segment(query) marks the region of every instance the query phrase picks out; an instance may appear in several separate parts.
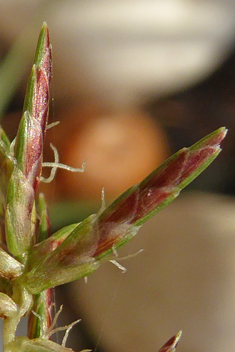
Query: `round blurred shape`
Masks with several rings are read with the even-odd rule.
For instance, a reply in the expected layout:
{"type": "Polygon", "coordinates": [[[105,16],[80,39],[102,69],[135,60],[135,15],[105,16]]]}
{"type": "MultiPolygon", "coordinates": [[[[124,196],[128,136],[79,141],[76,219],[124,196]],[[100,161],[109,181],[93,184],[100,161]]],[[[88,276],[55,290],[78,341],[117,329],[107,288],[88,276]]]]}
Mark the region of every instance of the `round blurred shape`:
{"type": "Polygon", "coordinates": [[[105,190],[105,195],[108,199],[112,199],[120,194],[134,184],[139,182],[165,159],[168,155],[168,148],[167,139],[162,128],[157,125],[155,121],[146,114],[139,111],[127,112],[105,114],[95,118],[88,118],[83,122],[82,126],[77,126],[77,134],[75,129],[64,145],[59,147],[65,159],[62,161],[71,166],[80,166],[86,160],[85,172],[81,174],[61,170],[59,173],[58,182],[59,185],[63,184],[63,194],[72,199],[96,199],[100,197],[103,186],[105,190]]]}

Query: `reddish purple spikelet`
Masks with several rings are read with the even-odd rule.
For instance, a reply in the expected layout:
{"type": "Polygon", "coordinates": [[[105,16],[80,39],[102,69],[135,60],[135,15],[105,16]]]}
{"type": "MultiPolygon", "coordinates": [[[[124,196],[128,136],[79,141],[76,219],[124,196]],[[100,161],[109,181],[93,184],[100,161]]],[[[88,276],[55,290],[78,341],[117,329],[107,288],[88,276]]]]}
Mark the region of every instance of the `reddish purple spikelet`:
{"type": "MultiPolygon", "coordinates": [[[[34,96],[32,108],[31,115],[35,121],[33,120],[34,127],[32,126],[28,140],[27,153],[26,171],[26,175],[29,175],[33,167],[35,162],[41,157],[46,126],[48,118],[49,106],[49,93],[51,81],[51,48],[49,42],[49,35],[47,29],[47,34],[45,44],[42,61],[40,66],[35,68],[35,81],[34,96]]],[[[41,165],[38,168],[37,176],[41,175],[41,165]]],[[[38,184],[38,179],[36,183],[38,184]]]]}
{"type": "Polygon", "coordinates": [[[165,206],[175,198],[185,186],[189,183],[211,163],[220,151],[220,144],[227,132],[225,128],[221,128],[214,132],[189,148],[184,148],[170,158],[157,169],[153,172],[139,184],[132,187],[122,195],[109,207],[100,215],[95,225],[97,233],[99,233],[99,242],[94,257],[98,256],[109,249],[123,237],[128,230],[135,226],[141,225],[158,211],[165,206]]]}
{"type": "Polygon", "coordinates": [[[17,256],[22,254],[29,249],[32,243],[36,242],[34,229],[35,223],[35,214],[32,213],[36,194],[40,180],[42,167],[43,151],[43,142],[48,118],[49,106],[49,92],[51,80],[51,46],[49,40],[48,26],[44,23],[39,37],[37,49],[24,103],[24,111],[17,134],[15,146],[14,161],[14,166],[9,183],[7,192],[6,209],[6,237],[8,249],[13,255],[17,256]]]}
{"type": "Polygon", "coordinates": [[[214,160],[221,150],[219,144],[226,135],[226,128],[220,128],[189,148],[184,148],[165,161],[160,167],[155,170],[140,183],[132,187],[124,193],[102,212],[96,215],[92,215],[81,222],[62,229],[49,238],[33,247],[30,256],[30,271],[21,278],[30,293],[36,294],[45,289],[52,287],[86,276],[98,268],[101,262],[110,258],[116,250],[130,240],[138,231],[141,225],[156,213],[173,201],[179,194],[181,190],[189,184],[196,177],[214,160]]]}
{"type": "Polygon", "coordinates": [[[46,32],[41,61],[39,65],[36,70],[36,81],[37,83],[35,89],[35,99],[33,102],[33,107],[32,114],[35,118],[41,125],[44,134],[46,126],[48,116],[49,104],[49,90],[51,83],[52,59],[51,47],[49,37],[49,32],[47,26],[45,30],[46,32]]]}
{"type": "Polygon", "coordinates": [[[51,82],[51,76],[52,60],[51,47],[49,39],[49,34],[47,26],[44,26],[39,41],[40,44],[35,56],[35,62],[31,74],[24,105],[24,110],[25,120],[23,117],[18,133],[16,141],[16,157],[20,168],[23,172],[29,182],[33,187],[35,193],[37,191],[41,174],[42,162],[43,142],[48,119],[49,107],[49,94],[51,82]]]}
{"type": "Polygon", "coordinates": [[[182,334],[182,331],[180,331],[175,335],[168,341],[167,342],[167,343],[162,346],[162,348],[157,352],[173,352],[175,351],[182,334]]]}

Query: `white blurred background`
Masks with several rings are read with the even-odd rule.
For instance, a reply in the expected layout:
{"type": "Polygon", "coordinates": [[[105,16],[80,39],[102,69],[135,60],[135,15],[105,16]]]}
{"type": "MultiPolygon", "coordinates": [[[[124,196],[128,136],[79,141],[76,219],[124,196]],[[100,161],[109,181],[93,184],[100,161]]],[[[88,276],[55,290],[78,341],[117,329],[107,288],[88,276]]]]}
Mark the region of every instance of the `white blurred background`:
{"type": "Polygon", "coordinates": [[[233,0],[189,0],[149,0],[145,1],[137,0],[116,1],[68,0],[44,1],[40,0],[28,1],[0,0],[0,33],[2,40],[12,43],[21,31],[30,25],[27,35],[32,35],[35,43],[35,33],[40,27],[42,20],[46,20],[50,28],[53,45],[54,67],[54,95],[62,97],[94,96],[107,100],[112,104],[128,104],[133,101],[137,103],[150,95],[159,96],[179,90],[194,84],[203,79],[213,71],[225,59],[234,43],[235,31],[235,5],[233,0]]]}

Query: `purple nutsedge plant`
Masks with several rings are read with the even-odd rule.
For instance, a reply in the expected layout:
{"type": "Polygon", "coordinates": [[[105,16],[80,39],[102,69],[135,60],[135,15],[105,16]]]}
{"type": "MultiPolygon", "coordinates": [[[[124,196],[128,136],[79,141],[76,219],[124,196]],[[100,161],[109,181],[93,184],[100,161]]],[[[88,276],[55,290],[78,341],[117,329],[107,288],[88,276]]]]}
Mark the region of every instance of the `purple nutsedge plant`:
{"type": "MultiPolygon", "coordinates": [[[[103,261],[114,261],[117,250],[136,235],[142,224],[176,198],[182,189],[197,177],[220,153],[220,144],[227,132],[223,126],[190,147],[182,149],[168,159],[141,182],[127,190],[109,206],[105,207],[104,200],[99,212],[90,216],[81,222],[67,226],[49,236],[49,223],[47,209],[43,194],[37,194],[39,184],[42,180],[41,173],[43,165],[52,167],[52,173],[59,167],[67,167],[58,163],[56,152],[54,163],[43,163],[43,145],[47,126],[49,106],[49,95],[51,79],[51,48],[47,26],[44,22],[39,38],[34,62],[28,85],[21,119],[16,138],[11,143],[0,126],[0,161],[1,165],[0,182],[0,237],[1,241],[0,254],[0,317],[4,320],[3,337],[3,352],[68,352],[73,350],[65,346],[68,333],[75,322],[65,328],[65,336],[60,346],[51,340],[52,334],[63,328],[55,328],[58,312],[52,317],[52,288],[85,277],[97,269],[103,261]],[[16,337],[16,329],[23,316],[28,316],[28,335],[16,337]]],[[[179,331],[158,352],[174,352],[181,335],[179,331]]]]}

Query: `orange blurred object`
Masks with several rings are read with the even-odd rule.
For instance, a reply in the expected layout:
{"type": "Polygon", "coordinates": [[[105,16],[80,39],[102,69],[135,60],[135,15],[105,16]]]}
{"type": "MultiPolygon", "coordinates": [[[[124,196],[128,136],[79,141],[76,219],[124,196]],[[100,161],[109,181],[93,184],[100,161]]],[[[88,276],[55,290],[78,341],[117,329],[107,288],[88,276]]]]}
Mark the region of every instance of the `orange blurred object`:
{"type": "Polygon", "coordinates": [[[74,173],[62,170],[58,170],[58,175],[56,179],[56,187],[60,193],[58,198],[91,200],[100,199],[102,187],[105,189],[105,197],[110,201],[134,184],[139,182],[158,165],[164,161],[169,154],[167,139],[163,130],[146,114],[140,111],[105,114],[94,114],[81,119],[79,112],[74,111],[70,119],[68,115],[61,121],[61,126],[55,127],[59,133],[59,137],[57,146],[63,163],[75,167],[80,167],[85,160],[86,162],[85,173],[74,173]]]}

